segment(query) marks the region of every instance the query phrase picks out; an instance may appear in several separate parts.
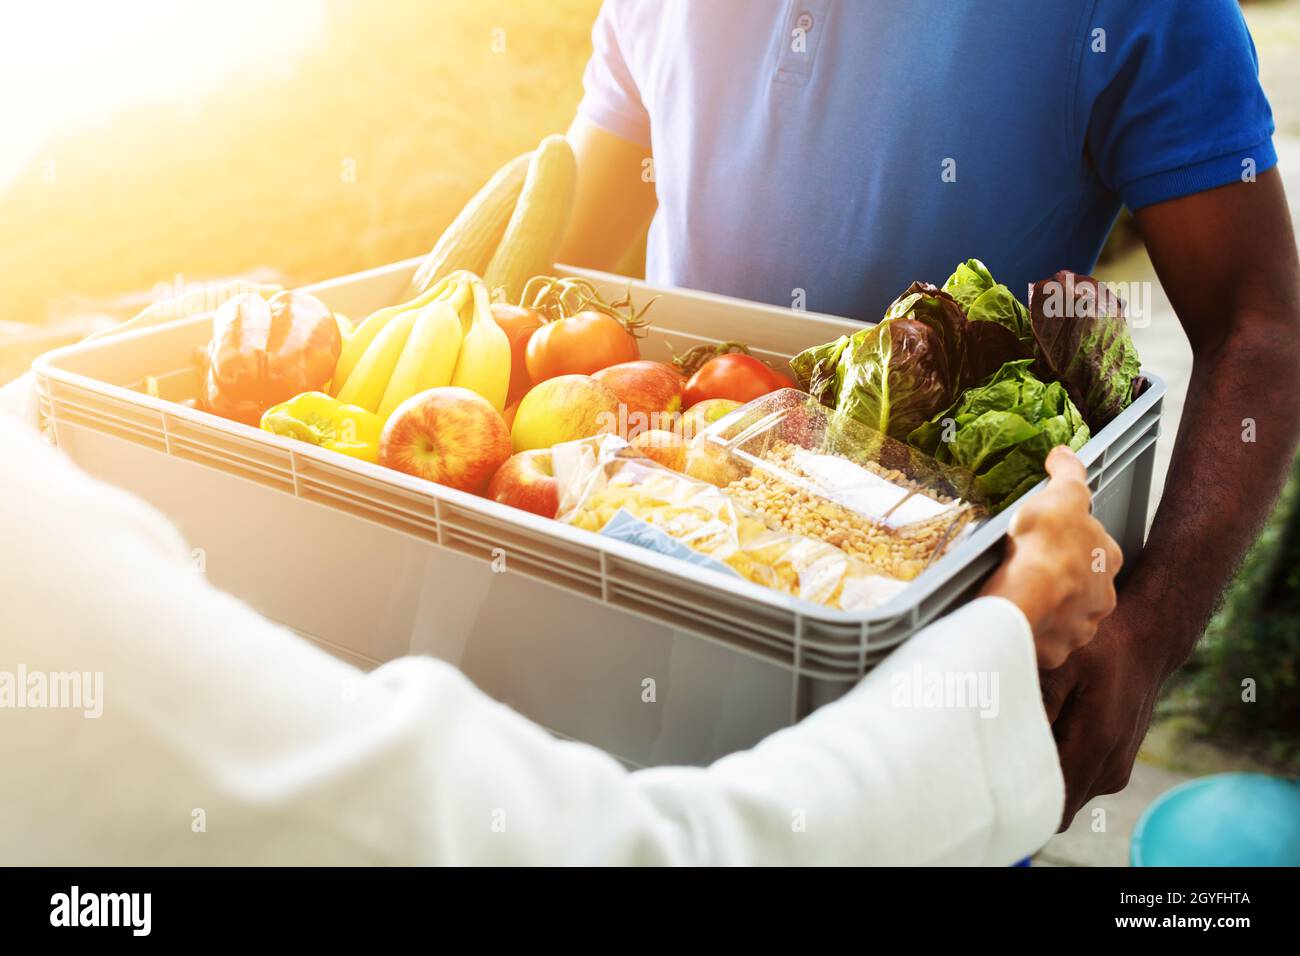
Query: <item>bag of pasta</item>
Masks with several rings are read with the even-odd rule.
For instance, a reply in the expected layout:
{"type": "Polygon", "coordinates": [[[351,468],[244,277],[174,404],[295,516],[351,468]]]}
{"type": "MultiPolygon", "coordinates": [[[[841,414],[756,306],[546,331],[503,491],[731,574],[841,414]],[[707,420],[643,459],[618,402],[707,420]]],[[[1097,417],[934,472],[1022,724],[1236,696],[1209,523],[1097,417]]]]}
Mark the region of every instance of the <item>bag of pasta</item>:
{"type": "Polygon", "coordinates": [[[715,485],[666,468],[636,454],[617,436],[604,437],[554,447],[552,455],[562,492],[557,518],[574,526],[774,589],[785,594],[843,610],[860,610],[882,605],[906,586],[904,581],[884,574],[865,561],[821,540],[772,527],[764,517],[738,502],[715,485]]]}

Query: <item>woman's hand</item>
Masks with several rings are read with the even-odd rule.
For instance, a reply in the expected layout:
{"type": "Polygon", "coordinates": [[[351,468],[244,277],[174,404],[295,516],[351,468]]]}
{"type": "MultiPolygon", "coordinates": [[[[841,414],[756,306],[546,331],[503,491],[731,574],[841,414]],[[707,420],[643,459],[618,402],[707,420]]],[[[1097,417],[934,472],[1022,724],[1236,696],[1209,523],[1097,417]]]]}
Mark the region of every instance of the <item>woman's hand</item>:
{"type": "Polygon", "coordinates": [[[1011,521],[1005,559],[981,593],[1007,598],[1021,608],[1032,627],[1039,666],[1047,670],[1061,666],[1073,651],[1089,642],[1116,604],[1114,579],[1122,564],[1122,554],[1117,544],[1090,513],[1091,496],[1084,467],[1069,449],[1060,445],[1049,454],[1045,467],[1050,478],[1047,488],[1024,503],[1011,521]]]}

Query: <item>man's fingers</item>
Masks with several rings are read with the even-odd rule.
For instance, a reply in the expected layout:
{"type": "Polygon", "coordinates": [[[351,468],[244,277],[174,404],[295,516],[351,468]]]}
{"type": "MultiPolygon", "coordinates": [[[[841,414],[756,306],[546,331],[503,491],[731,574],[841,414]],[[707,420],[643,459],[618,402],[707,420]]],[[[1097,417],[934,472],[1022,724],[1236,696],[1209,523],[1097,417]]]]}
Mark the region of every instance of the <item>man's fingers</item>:
{"type": "Polygon", "coordinates": [[[1103,771],[1111,747],[1108,741],[1100,741],[1097,734],[1089,733],[1089,728],[1081,723],[1081,710],[1071,706],[1053,726],[1054,735],[1057,741],[1058,753],[1065,784],[1065,803],[1060,830],[1067,829],[1075,816],[1091,797],[1094,783],[1103,771]]]}
{"type": "Polygon", "coordinates": [[[1049,671],[1040,671],[1040,686],[1044,706],[1049,723],[1056,723],[1069,697],[1075,681],[1070,671],[1068,664],[1049,671]]]}
{"type": "Polygon", "coordinates": [[[1118,750],[1108,757],[1105,771],[1094,780],[1089,789],[1089,797],[1117,793],[1125,789],[1129,784],[1133,767],[1132,763],[1125,764],[1122,759],[1118,759],[1118,750]]]}
{"type": "Polygon", "coordinates": [[[1040,671],[1050,671],[1060,667],[1067,661],[1072,648],[1062,648],[1054,642],[1050,643],[1037,643],[1037,664],[1040,671]]]}

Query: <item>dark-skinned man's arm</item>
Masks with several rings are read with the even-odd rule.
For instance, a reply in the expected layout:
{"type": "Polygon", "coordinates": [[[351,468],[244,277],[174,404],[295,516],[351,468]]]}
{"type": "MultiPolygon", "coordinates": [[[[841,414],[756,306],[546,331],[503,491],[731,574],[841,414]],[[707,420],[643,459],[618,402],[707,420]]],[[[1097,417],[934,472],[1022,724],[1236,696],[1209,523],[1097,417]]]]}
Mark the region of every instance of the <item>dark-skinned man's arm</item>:
{"type": "Polygon", "coordinates": [[[1202,633],[1222,591],[1267,516],[1288,471],[1300,432],[1300,263],[1280,176],[1274,168],[1252,182],[1237,183],[1143,208],[1135,216],[1159,278],[1189,338],[1194,356],[1192,375],[1163,496],[1145,548],[1120,596],[1118,608],[1092,643],[1075,653],[1063,667],[1041,674],[1044,699],[1056,735],[1067,788],[1064,827],[1089,798],[1125,787],[1162,683],[1185,662],[1202,633]]]}

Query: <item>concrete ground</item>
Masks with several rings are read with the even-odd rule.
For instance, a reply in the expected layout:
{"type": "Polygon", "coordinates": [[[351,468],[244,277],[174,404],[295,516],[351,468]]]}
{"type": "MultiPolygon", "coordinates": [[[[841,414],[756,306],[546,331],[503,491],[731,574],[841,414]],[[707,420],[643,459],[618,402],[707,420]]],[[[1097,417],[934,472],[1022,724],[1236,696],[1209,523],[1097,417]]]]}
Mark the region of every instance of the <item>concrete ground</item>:
{"type": "MultiPolygon", "coordinates": [[[[1127,866],[1131,833],[1142,813],[1160,794],[1197,775],[1242,770],[1263,770],[1249,760],[1196,737],[1182,720],[1171,719],[1155,723],[1149,732],[1127,788],[1120,793],[1099,797],[1083,807],[1068,830],[1054,837],[1032,861],[1039,866],[1127,866]]],[[[1285,183],[1293,222],[1300,222],[1300,1],[1277,0],[1244,6],[1260,58],[1262,79],[1274,112],[1279,169],[1285,183]]],[[[1153,284],[1151,323],[1133,332],[1144,366],[1163,377],[1168,385],[1162,435],[1159,442],[1153,488],[1153,504],[1162,492],[1191,370],[1191,349],[1144,250],[1139,248],[1100,271],[1103,278],[1116,281],[1148,281],[1153,284]]]]}

